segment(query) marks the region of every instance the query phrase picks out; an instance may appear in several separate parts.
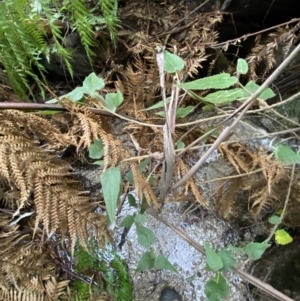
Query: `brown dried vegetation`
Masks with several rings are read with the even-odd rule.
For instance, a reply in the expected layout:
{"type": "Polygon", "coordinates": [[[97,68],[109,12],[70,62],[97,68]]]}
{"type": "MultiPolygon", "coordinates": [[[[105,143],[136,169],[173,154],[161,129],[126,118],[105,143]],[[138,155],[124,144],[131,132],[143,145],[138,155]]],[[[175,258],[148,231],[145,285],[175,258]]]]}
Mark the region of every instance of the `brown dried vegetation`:
{"type": "MultiPolygon", "coordinates": [[[[220,215],[229,220],[237,220],[242,221],[245,225],[249,225],[256,221],[260,221],[274,213],[278,210],[283,208],[286,201],[290,179],[291,169],[286,167],[274,158],[273,154],[269,155],[261,149],[258,151],[251,150],[248,146],[237,143],[224,143],[220,145],[219,149],[223,156],[231,163],[234,168],[235,172],[232,172],[231,176],[236,175],[236,178],[230,178],[219,181],[218,186],[220,190],[216,199],[220,215]]],[[[299,196],[300,191],[299,180],[299,173],[297,172],[298,176],[294,178],[291,187],[291,193],[288,202],[287,210],[283,220],[284,225],[290,227],[300,227],[300,222],[299,215],[294,213],[299,211],[300,207],[299,196]]]]}
{"type": "MultiPolygon", "coordinates": [[[[85,247],[89,233],[93,232],[101,243],[106,235],[105,216],[96,213],[100,201],[94,204],[78,187],[78,182],[74,179],[74,168],[60,157],[68,148],[73,147],[80,158],[84,157],[82,152],[100,137],[104,144],[104,169],[118,165],[124,170],[131,169],[134,181],[134,189],[140,199],[145,198],[150,206],[159,207],[158,199],[148,180],[139,169],[137,160],[123,161],[133,156],[134,151],[130,150],[119,140],[107,117],[93,114],[87,107],[73,104],[64,99],[62,102],[69,112],[48,118],[13,110],[1,111],[0,116],[0,267],[0,300],[55,300],[67,292],[68,281],[62,277],[62,260],[60,244],[68,244],[67,248],[73,252],[77,239],[85,247]]],[[[217,41],[218,34],[211,28],[223,19],[218,12],[194,15],[191,21],[183,25],[183,21],[188,13],[184,6],[166,6],[158,4],[150,7],[143,2],[130,1],[120,10],[123,28],[119,33],[120,42],[130,59],[125,65],[112,63],[111,68],[105,75],[107,91],[120,90],[124,96],[124,101],[118,113],[127,117],[150,125],[146,127],[130,121],[123,127],[136,141],[136,149],[140,155],[149,155],[153,158],[163,150],[163,131],[155,125],[164,123],[160,118],[152,116],[142,109],[160,100],[160,84],[155,58],[156,54],[155,45],[167,45],[168,49],[185,59],[185,68],[179,75],[181,80],[188,76],[192,77],[197,74],[202,62],[207,59],[206,47],[214,45],[217,41]]],[[[221,144],[219,150],[232,165],[241,178],[221,180],[220,185],[222,192],[217,200],[221,216],[231,218],[240,213],[250,212],[255,220],[282,207],[289,179],[289,171],[263,151],[255,152],[243,144],[221,144]],[[235,205],[242,202],[242,209],[235,205]],[[243,194],[243,203],[239,197],[243,194]]],[[[280,42],[284,48],[284,55],[288,52],[294,39],[294,32],[279,28],[278,32],[269,36],[271,43],[256,46],[249,57],[251,74],[254,78],[260,61],[266,61],[266,73],[274,66],[274,51],[280,42]]],[[[299,226],[292,215],[300,209],[298,179],[295,177],[291,193],[291,197],[284,223],[290,226],[299,226]]],[[[192,177],[178,195],[178,199],[191,191],[197,202],[203,206],[208,205],[192,177]]],[[[176,180],[186,174],[189,168],[183,157],[176,162],[176,180]]],[[[90,98],[85,105],[101,108],[101,104],[90,98]]],[[[173,79],[167,78],[167,93],[171,88],[173,79]]],[[[175,138],[180,137],[181,132],[176,129],[175,138]]],[[[293,30],[299,28],[298,23],[293,30]]]]}
{"type": "Polygon", "coordinates": [[[78,183],[73,177],[74,171],[70,165],[63,160],[58,158],[54,150],[61,151],[70,145],[75,145],[79,151],[82,144],[89,145],[91,137],[96,130],[92,123],[93,118],[79,114],[73,121],[79,121],[78,125],[71,127],[68,132],[64,133],[49,120],[30,114],[25,114],[18,111],[8,110],[0,113],[0,126],[1,130],[0,155],[1,210],[0,214],[1,234],[1,246],[0,255],[1,275],[0,279],[1,294],[6,297],[13,296],[23,299],[22,294],[28,295],[29,300],[43,300],[46,296],[51,300],[57,299],[69,282],[64,280],[57,283],[59,268],[56,262],[59,257],[55,246],[68,235],[70,244],[68,248],[73,252],[77,238],[84,247],[88,237],[88,232],[92,231],[101,241],[105,233],[105,217],[95,213],[95,205],[78,190],[78,183]],[[77,127],[77,137],[73,134],[77,127]]]}
{"type": "MultiPolygon", "coordinates": [[[[92,202],[79,187],[73,167],[60,157],[71,147],[75,148],[79,158],[83,158],[83,150],[89,147],[96,139],[101,138],[104,145],[104,168],[113,167],[131,155],[113,133],[106,118],[93,114],[84,106],[76,105],[65,99],[61,101],[69,112],[48,118],[9,109],[0,113],[0,205],[0,300],[51,300],[67,298],[69,277],[63,277],[64,246],[73,253],[76,241],[85,247],[89,233],[93,233],[101,243],[107,234],[105,224],[106,219],[104,215],[95,213],[101,199],[96,203],[92,202]]],[[[155,45],[165,43],[167,35],[166,30],[170,33],[168,47],[186,59],[186,68],[181,74],[181,79],[185,74],[194,75],[206,57],[205,45],[214,43],[218,36],[209,28],[222,20],[218,12],[203,16],[197,15],[191,23],[181,29],[176,23],[188,13],[184,8],[157,5],[147,8],[155,18],[146,18],[144,3],[135,1],[127,4],[121,13],[123,20],[123,29],[119,33],[120,44],[127,48],[127,52],[132,58],[126,66],[113,64],[111,69],[105,76],[107,91],[118,89],[123,93],[125,100],[119,113],[149,124],[161,122],[140,110],[154,102],[160,88],[155,59],[155,45]]],[[[145,128],[134,123],[127,123],[126,130],[137,138],[141,146],[146,147],[148,152],[153,153],[162,150],[162,133],[157,127],[149,127],[145,128]],[[150,150],[149,141],[153,143],[150,150]]],[[[157,198],[150,184],[138,168],[138,162],[131,161],[120,165],[124,170],[129,166],[133,173],[134,188],[140,198],[144,197],[150,205],[159,206],[157,198]]],[[[86,106],[100,107],[95,100],[88,99],[86,106]]],[[[191,180],[189,184],[200,199],[197,189],[191,180]]],[[[185,170],[181,162],[181,174],[185,170]]],[[[168,91],[172,81],[168,80],[168,91]]]]}
{"type": "Polygon", "coordinates": [[[278,27],[276,30],[270,33],[266,36],[261,34],[257,35],[255,39],[255,45],[252,49],[250,54],[248,55],[247,60],[249,62],[250,76],[254,79],[258,78],[263,81],[269,74],[271,70],[272,70],[282,62],[292,50],[294,46],[294,42],[298,39],[296,32],[300,29],[300,21],[294,25],[278,27]]]}

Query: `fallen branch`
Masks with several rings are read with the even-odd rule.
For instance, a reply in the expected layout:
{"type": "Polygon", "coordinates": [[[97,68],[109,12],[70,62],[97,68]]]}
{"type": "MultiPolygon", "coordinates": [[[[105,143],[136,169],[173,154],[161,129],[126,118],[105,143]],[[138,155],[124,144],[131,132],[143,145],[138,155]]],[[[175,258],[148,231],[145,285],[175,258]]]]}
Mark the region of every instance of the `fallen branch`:
{"type": "MultiPolygon", "coordinates": [[[[37,103],[17,102],[0,102],[0,110],[7,109],[28,110],[41,110],[62,111],[67,111],[67,109],[61,105],[59,104],[51,104],[37,103]]],[[[112,113],[108,112],[108,111],[95,108],[89,108],[92,112],[96,114],[103,115],[111,117],[117,117],[112,113]]]]}

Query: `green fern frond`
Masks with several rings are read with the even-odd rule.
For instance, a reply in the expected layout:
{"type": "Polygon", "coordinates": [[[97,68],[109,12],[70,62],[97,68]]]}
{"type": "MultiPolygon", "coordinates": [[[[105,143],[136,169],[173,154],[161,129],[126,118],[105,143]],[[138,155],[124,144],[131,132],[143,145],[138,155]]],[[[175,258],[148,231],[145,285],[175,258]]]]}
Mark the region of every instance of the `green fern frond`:
{"type": "MultiPolygon", "coordinates": [[[[23,58],[21,58],[21,65],[18,61],[15,54],[11,48],[10,50],[10,45],[8,41],[4,38],[0,43],[1,62],[3,65],[7,73],[8,78],[10,81],[13,88],[21,97],[26,99],[26,93],[30,88],[29,83],[28,85],[28,80],[21,66],[23,58]]],[[[24,63],[23,61],[23,65],[24,67],[24,63]]],[[[0,25],[1,27],[1,22],[0,25]]]]}
{"type": "MultiPolygon", "coordinates": [[[[54,18],[53,13],[49,5],[49,4],[48,0],[40,0],[43,9],[43,13],[48,21],[47,25],[48,24],[50,28],[51,33],[53,36],[53,40],[54,42],[51,49],[47,48],[49,52],[51,51],[55,52],[60,56],[61,60],[67,68],[69,74],[73,79],[74,75],[73,69],[71,64],[72,56],[71,52],[69,50],[62,46],[60,42],[63,38],[62,34],[61,29],[56,23],[57,18],[54,18]]],[[[58,3],[55,3],[55,1],[51,1],[51,4],[55,6],[57,10],[59,10],[58,3]]],[[[46,55],[46,59],[49,61],[50,60],[49,53],[46,55]]]]}
{"type": "MultiPolygon", "coordinates": [[[[49,63],[51,51],[57,53],[59,58],[73,79],[72,58],[72,51],[61,43],[64,39],[62,29],[56,23],[58,16],[67,18],[71,31],[77,31],[80,37],[81,42],[84,47],[90,62],[92,62],[93,53],[92,48],[96,43],[94,38],[93,29],[93,24],[91,20],[92,13],[86,8],[84,0],[66,0],[63,7],[60,0],[39,0],[38,3],[34,3],[30,0],[7,0],[5,1],[0,1],[0,61],[6,70],[9,79],[13,88],[19,96],[26,99],[28,92],[32,94],[29,83],[32,78],[36,82],[41,92],[43,92],[43,86],[41,80],[46,81],[45,76],[46,71],[41,62],[41,57],[45,58],[49,63]],[[50,27],[50,31],[54,42],[49,48],[47,41],[46,25],[50,27]],[[33,70],[37,70],[38,75],[34,74],[33,70]],[[38,79],[41,74],[42,78],[38,79]]],[[[116,44],[117,36],[116,31],[119,21],[117,14],[118,5],[116,0],[98,0],[101,7],[106,25],[110,33],[112,41],[116,44]]]]}
{"type": "Polygon", "coordinates": [[[120,23],[120,19],[119,21],[117,14],[118,10],[118,1],[116,0],[99,0],[99,2],[106,24],[111,36],[112,41],[116,44],[117,38],[117,28],[120,23]]]}
{"type": "Polygon", "coordinates": [[[76,29],[79,34],[81,41],[81,42],[84,47],[90,61],[91,63],[91,57],[95,55],[91,49],[91,46],[95,46],[95,44],[93,36],[93,30],[91,25],[88,21],[89,11],[84,4],[82,0],[73,0],[71,1],[70,2],[71,8],[72,18],[74,21],[76,28],[76,29]]]}
{"type": "Polygon", "coordinates": [[[95,262],[95,258],[90,252],[95,252],[95,250],[91,250],[91,246],[89,245],[88,247],[89,251],[88,253],[78,242],[77,244],[74,253],[74,257],[75,257],[77,262],[76,267],[74,270],[78,272],[80,272],[86,269],[94,268],[93,267],[95,262]]]}
{"type": "Polygon", "coordinates": [[[45,69],[38,62],[40,53],[47,50],[44,33],[40,30],[34,21],[32,24],[21,8],[26,4],[25,0],[21,1],[7,1],[0,3],[0,9],[2,13],[0,15],[0,25],[1,29],[0,34],[0,59],[7,72],[8,77],[15,91],[23,98],[27,98],[27,93],[30,92],[30,88],[28,75],[33,75],[33,79],[39,83],[38,77],[32,73],[32,67],[35,66],[42,75],[45,69]]]}
{"type": "Polygon", "coordinates": [[[32,20],[27,19],[23,21],[22,27],[18,24],[19,23],[15,24],[18,31],[20,35],[24,40],[24,44],[28,44],[28,46],[33,47],[33,46],[37,49],[43,53],[47,53],[47,46],[45,42],[45,39],[46,33],[43,27],[42,26],[36,27],[40,24],[39,20],[41,19],[36,17],[32,20]],[[32,46],[31,43],[27,43],[27,42],[32,40],[33,44],[32,46]],[[21,29],[25,28],[26,32],[21,29]]]}

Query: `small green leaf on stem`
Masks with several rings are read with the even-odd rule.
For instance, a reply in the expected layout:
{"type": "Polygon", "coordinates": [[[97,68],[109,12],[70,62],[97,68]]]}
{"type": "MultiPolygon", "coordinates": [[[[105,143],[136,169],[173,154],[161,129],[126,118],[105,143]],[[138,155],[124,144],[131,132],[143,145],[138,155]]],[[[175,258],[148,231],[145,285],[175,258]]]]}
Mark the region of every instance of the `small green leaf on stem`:
{"type": "Polygon", "coordinates": [[[171,53],[167,51],[164,51],[164,70],[169,73],[174,73],[183,69],[184,67],[184,61],[182,58],[175,54],[171,53]]]}
{"type": "Polygon", "coordinates": [[[134,222],[134,217],[131,215],[126,216],[122,221],[121,220],[120,227],[130,227],[134,222]]]}
{"type": "Polygon", "coordinates": [[[98,139],[100,140],[93,141],[95,142],[89,147],[89,157],[92,159],[98,159],[102,158],[104,151],[104,146],[102,140],[98,139]]]}
{"type": "Polygon", "coordinates": [[[113,112],[118,108],[123,101],[124,98],[123,97],[122,93],[119,91],[115,92],[117,93],[107,93],[105,97],[105,100],[107,109],[113,112]]]}
{"type": "Polygon", "coordinates": [[[152,230],[141,225],[137,223],[136,224],[136,229],[138,237],[138,241],[143,247],[148,248],[155,242],[155,235],[152,230]]]}
{"type": "Polygon", "coordinates": [[[205,287],[205,293],[209,301],[221,301],[221,300],[226,298],[229,296],[230,290],[229,286],[226,281],[226,280],[221,274],[217,274],[215,279],[212,279],[206,282],[205,287]]]}
{"type": "Polygon", "coordinates": [[[192,90],[198,90],[217,89],[226,89],[232,86],[238,82],[238,79],[234,76],[229,75],[231,74],[225,73],[215,75],[211,76],[189,82],[179,84],[178,86],[185,89],[192,90]]]}
{"type": "Polygon", "coordinates": [[[218,251],[218,255],[221,257],[223,263],[223,267],[222,270],[226,272],[228,272],[232,270],[236,265],[236,260],[232,251],[228,250],[222,250],[218,251]]]}
{"type": "Polygon", "coordinates": [[[188,106],[186,107],[181,107],[176,110],[176,117],[179,118],[184,118],[193,111],[195,107],[193,106],[188,106]]]}
{"type": "Polygon", "coordinates": [[[139,261],[137,266],[136,271],[137,272],[145,270],[149,270],[153,268],[154,266],[155,260],[155,256],[153,252],[151,251],[147,251],[149,252],[144,252],[141,257],[139,261]]]}
{"type": "Polygon", "coordinates": [[[112,223],[115,219],[115,212],[117,205],[119,197],[120,190],[121,184],[121,173],[119,168],[117,167],[112,167],[114,168],[107,169],[104,171],[100,178],[100,179],[102,186],[104,199],[106,206],[106,210],[109,218],[112,223]]]}
{"type": "Polygon", "coordinates": [[[135,197],[131,194],[128,194],[128,197],[127,195],[128,199],[129,205],[133,207],[137,208],[137,205],[135,197]]]}
{"type": "Polygon", "coordinates": [[[270,247],[270,244],[264,243],[260,243],[250,242],[250,244],[249,242],[245,248],[245,250],[250,260],[256,260],[260,259],[263,254],[268,247],[270,247]]]}
{"type": "Polygon", "coordinates": [[[208,266],[212,271],[216,271],[220,270],[223,266],[222,258],[206,243],[205,244],[205,248],[206,262],[208,266]]]}
{"type": "Polygon", "coordinates": [[[275,232],[275,238],[276,242],[280,245],[285,245],[291,243],[293,240],[293,238],[289,235],[290,234],[283,229],[280,229],[275,232]]]}
{"type": "Polygon", "coordinates": [[[204,97],[204,100],[207,102],[217,105],[222,105],[227,104],[239,99],[243,94],[243,90],[240,88],[234,88],[236,89],[224,90],[219,91],[212,93],[211,93],[204,97]]]}
{"type": "MultiPolygon", "coordinates": [[[[164,103],[163,101],[159,101],[159,102],[141,111],[145,111],[152,110],[164,107],[164,103]]],[[[167,105],[169,102],[170,104],[171,97],[167,97],[166,100],[167,105]]]]}
{"type": "Polygon", "coordinates": [[[237,62],[237,73],[240,74],[247,74],[248,70],[248,64],[246,60],[239,58],[237,62]]]}
{"type": "Polygon", "coordinates": [[[282,222],[281,221],[280,217],[276,215],[273,215],[268,219],[269,223],[270,223],[274,225],[278,225],[282,222]]]}
{"type": "MultiPolygon", "coordinates": [[[[246,91],[244,89],[244,94],[243,96],[245,101],[251,94],[252,94],[256,92],[260,87],[261,86],[257,85],[254,81],[249,81],[246,85],[245,87],[246,91]]],[[[269,88],[267,88],[257,97],[262,100],[266,100],[275,96],[275,93],[269,88]]]]}
{"type": "Polygon", "coordinates": [[[142,223],[147,222],[147,217],[145,215],[141,214],[136,214],[135,219],[134,217],[134,222],[138,223],[142,223]]]}
{"type": "Polygon", "coordinates": [[[155,259],[155,264],[154,264],[156,268],[160,269],[174,271],[172,272],[178,273],[177,269],[174,266],[174,265],[170,263],[168,259],[164,256],[162,255],[158,255],[155,259]]]}
{"type": "Polygon", "coordinates": [[[275,148],[275,155],[276,159],[283,163],[284,165],[288,165],[295,164],[300,162],[300,154],[294,152],[290,147],[280,144],[275,148]]]}
{"type": "Polygon", "coordinates": [[[185,148],[185,143],[183,141],[179,141],[176,145],[176,149],[180,150],[181,149],[185,148]]]}
{"type": "Polygon", "coordinates": [[[96,92],[97,90],[101,90],[105,85],[105,83],[103,79],[99,77],[93,72],[93,73],[86,77],[83,83],[83,87],[84,93],[89,94],[96,92]]]}
{"type": "Polygon", "coordinates": [[[76,88],[65,96],[67,97],[73,102],[77,102],[81,100],[83,98],[85,90],[84,92],[84,89],[82,87],[78,87],[76,88]]]}

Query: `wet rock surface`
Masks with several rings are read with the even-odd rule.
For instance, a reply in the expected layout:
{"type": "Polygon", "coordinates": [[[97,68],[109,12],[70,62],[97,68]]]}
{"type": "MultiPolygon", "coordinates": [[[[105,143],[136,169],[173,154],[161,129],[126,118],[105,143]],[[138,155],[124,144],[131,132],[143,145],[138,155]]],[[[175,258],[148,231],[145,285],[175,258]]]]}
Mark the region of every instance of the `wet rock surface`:
{"type": "Polygon", "coordinates": [[[159,301],[182,301],[182,299],[180,295],[176,292],[177,291],[171,288],[167,287],[163,289],[160,295],[160,297],[159,301]]]}

